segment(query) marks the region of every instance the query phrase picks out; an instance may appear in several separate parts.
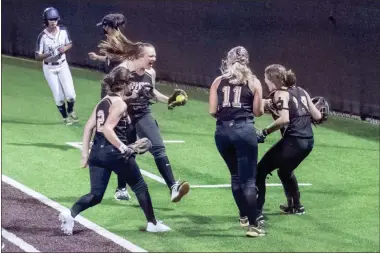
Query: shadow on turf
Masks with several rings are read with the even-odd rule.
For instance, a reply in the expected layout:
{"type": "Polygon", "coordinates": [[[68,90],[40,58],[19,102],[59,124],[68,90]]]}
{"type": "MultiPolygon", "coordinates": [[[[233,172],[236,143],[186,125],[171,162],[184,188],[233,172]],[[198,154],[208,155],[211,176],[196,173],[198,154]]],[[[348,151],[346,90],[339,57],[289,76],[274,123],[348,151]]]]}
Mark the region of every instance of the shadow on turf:
{"type": "Polygon", "coordinates": [[[22,147],[28,146],[32,146],[44,148],[57,149],[64,151],[73,150],[77,150],[77,148],[70,146],[66,145],[61,145],[49,143],[7,143],[7,145],[20,146],[24,146],[22,147]]]}

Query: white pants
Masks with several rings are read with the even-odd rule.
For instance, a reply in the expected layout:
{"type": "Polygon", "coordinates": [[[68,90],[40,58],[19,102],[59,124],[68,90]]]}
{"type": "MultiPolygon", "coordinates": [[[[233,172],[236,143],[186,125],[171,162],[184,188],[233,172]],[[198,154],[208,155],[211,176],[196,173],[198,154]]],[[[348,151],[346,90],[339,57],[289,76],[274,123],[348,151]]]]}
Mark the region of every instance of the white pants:
{"type": "Polygon", "coordinates": [[[76,95],[73,83],[72,75],[71,74],[67,61],[65,61],[59,65],[47,65],[43,62],[43,69],[44,75],[46,79],[53,94],[54,99],[57,106],[62,106],[66,100],[75,101],[76,95]]]}

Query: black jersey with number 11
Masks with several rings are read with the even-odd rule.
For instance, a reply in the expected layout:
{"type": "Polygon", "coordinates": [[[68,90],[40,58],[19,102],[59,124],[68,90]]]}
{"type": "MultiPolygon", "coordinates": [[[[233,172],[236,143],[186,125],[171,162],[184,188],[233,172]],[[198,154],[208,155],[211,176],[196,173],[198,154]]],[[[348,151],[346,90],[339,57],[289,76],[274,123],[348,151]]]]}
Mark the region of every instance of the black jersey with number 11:
{"type": "Polygon", "coordinates": [[[229,83],[229,79],[222,79],[220,84],[217,90],[218,102],[217,116],[217,120],[228,121],[240,118],[253,118],[253,104],[254,96],[251,90],[247,84],[234,85],[229,83]]]}

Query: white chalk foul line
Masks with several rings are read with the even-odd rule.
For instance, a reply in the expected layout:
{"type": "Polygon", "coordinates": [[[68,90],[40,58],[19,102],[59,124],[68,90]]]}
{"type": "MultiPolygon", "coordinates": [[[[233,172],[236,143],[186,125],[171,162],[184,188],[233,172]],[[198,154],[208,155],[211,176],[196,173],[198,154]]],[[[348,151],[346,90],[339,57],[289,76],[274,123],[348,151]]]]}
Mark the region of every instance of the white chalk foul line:
{"type": "MultiPolygon", "coordinates": [[[[25,242],[25,241],[18,237],[14,234],[9,232],[3,228],[1,228],[2,232],[1,233],[2,236],[9,241],[17,246],[24,251],[27,252],[37,253],[41,251],[38,250],[33,246],[25,242]]],[[[3,244],[2,247],[3,249],[3,244]]]]}
{"type": "MultiPolygon", "coordinates": [[[[128,250],[132,252],[147,252],[146,250],[138,246],[115,234],[110,232],[104,228],[103,228],[92,222],[80,215],[79,215],[74,219],[84,226],[92,230],[102,236],[110,240],[128,250]]],[[[31,189],[25,186],[11,178],[3,174],[2,175],[2,181],[18,189],[28,195],[51,207],[56,210],[60,212],[68,209],[67,208],[54,201],[31,189]]]]}
{"type": "MultiPolygon", "coordinates": [[[[165,184],[166,184],[165,180],[161,177],[142,169],[140,169],[141,173],[146,176],[160,183],[165,184]]],[[[217,184],[213,185],[191,185],[191,188],[229,188],[232,186],[229,184],[217,184]]],[[[81,150],[82,150],[82,143],[80,142],[66,142],[66,144],[70,145],[81,150]]],[[[266,186],[271,187],[278,187],[282,186],[282,184],[276,183],[267,183],[266,186]]],[[[312,186],[312,184],[310,183],[300,183],[297,185],[302,186],[312,186]]]]}
{"type": "Polygon", "coordinates": [[[162,142],[167,143],[185,143],[185,141],[183,140],[165,140],[162,142]]]}
{"type": "MultiPolygon", "coordinates": [[[[76,148],[81,149],[82,147],[82,142],[66,142],[66,144],[70,145],[76,148]]],[[[185,143],[185,141],[183,140],[164,140],[164,143],[185,143]]]]}

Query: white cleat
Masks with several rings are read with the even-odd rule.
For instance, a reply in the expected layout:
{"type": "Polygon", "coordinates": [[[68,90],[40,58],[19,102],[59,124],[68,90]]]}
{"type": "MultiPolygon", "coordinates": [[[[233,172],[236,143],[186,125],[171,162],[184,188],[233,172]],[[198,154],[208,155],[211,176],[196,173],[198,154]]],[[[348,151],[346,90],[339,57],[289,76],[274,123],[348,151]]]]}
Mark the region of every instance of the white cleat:
{"type": "Polygon", "coordinates": [[[178,182],[174,185],[172,186],[171,191],[171,201],[174,202],[179,202],[182,198],[184,196],[189,192],[190,188],[190,186],[188,182],[187,181],[183,181],[182,183],[178,182]]]}
{"type": "Polygon", "coordinates": [[[74,218],[71,215],[71,213],[69,209],[68,211],[64,211],[60,213],[59,218],[60,223],[61,221],[61,230],[64,234],[68,235],[72,235],[73,233],[74,222],[74,218]]]}
{"type": "Polygon", "coordinates": [[[164,222],[160,221],[157,221],[157,223],[155,226],[152,222],[148,222],[148,224],[146,230],[148,232],[154,233],[161,232],[167,232],[171,230],[169,227],[162,223],[164,222]]]}
{"type": "Polygon", "coordinates": [[[114,197],[117,201],[128,201],[132,198],[131,197],[128,192],[126,188],[121,188],[123,189],[116,189],[116,191],[114,197]]]}

